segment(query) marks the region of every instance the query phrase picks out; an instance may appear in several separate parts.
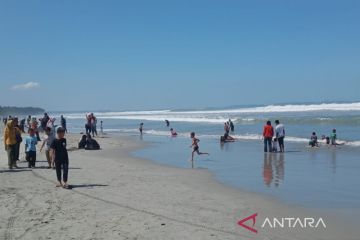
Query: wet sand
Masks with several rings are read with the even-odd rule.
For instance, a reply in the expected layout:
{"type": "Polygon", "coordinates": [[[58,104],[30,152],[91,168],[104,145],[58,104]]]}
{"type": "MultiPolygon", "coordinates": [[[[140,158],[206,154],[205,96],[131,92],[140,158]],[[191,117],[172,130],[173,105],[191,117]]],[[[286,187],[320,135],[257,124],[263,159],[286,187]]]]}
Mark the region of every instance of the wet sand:
{"type": "MultiPolygon", "coordinates": [[[[335,213],[291,207],[264,196],[234,189],[217,182],[209,171],[201,169],[183,169],[156,164],[150,161],[129,156],[130,153],[144,146],[144,144],[127,137],[116,137],[98,138],[102,151],[70,150],[70,162],[69,183],[75,187],[71,190],[55,188],[56,177],[54,171],[43,168],[47,165],[44,154],[38,154],[38,168],[31,170],[26,169],[26,162],[19,162],[20,170],[6,171],[6,160],[4,150],[0,150],[1,161],[0,168],[0,212],[0,237],[6,239],[222,239],[358,239],[359,231],[340,219],[333,218],[335,213]],[[264,217],[306,217],[311,216],[324,218],[327,229],[278,229],[260,228],[264,217]],[[260,233],[255,234],[239,226],[238,221],[255,213],[259,214],[255,227],[260,233]]],[[[80,135],[67,135],[69,148],[74,148],[80,135]]]]}

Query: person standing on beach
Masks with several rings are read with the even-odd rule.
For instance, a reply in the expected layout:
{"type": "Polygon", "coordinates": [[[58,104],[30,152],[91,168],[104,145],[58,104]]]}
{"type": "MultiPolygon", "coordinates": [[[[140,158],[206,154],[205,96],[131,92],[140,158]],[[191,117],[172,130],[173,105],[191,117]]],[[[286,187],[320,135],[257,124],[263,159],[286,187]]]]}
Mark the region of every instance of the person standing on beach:
{"type": "Polygon", "coordinates": [[[67,125],[66,120],[62,114],[60,118],[61,126],[65,131],[67,134],[67,125]]]}
{"type": "Polygon", "coordinates": [[[31,119],[32,119],[31,115],[28,115],[27,119],[26,120],[27,125],[28,129],[31,127],[31,119]]]}
{"type": "Polygon", "coordinates": [[[91,114],[86,114],[86,123],[85,125],[86,135],[89,134],[91,134],[91,114]]]}
{"type": "Polygon", "coordinates": [[[8,163],[9,169],[18,168],[17,164],[16,163],[15,153],[16,143],[16,132],[13,120],[8,120],[6,124],[6,126],[4,130],[4,135],[3,137],[4,141],[5,149],[7,153],[8,159],[8,163]]]}
{"type": "Polygon", "coordinates": [[[50,128],[54,133],[55,131],[55,124],[56,118],[50,118],[48,121],[44,130],[44,132],[46,128],[50,128]]]}
{"type": "Polygon", "coordinates": [[[15,153],[15,157],[16,161],[17,161],[21,160],[19,159],[20,153],[20,147],[22,140],[23,142],[22,135],[21,137],[22,132],[21,128],[18,123],[18,119],[16,116],[13,121],[14,121],[14,123],[16,134],[16,140],[15,153]]]}
{"type": "Polygon", "coordinates": [[[46,127],[46,126],[48,122],[50,119],[49,115],[45,112],[43,117],[40,121],[41,128],[44,132],[46,127]]]}
{"type": "Polygon", "coordinates": [[[100,129],[102,136],[104,134],[103,127],[103,122],[101,119],[100,124],[100,129]]]}
{"type": "Polygon", "coordinates": [[[91,118],[90,123],[92,136],[95,137],[95,135],[98,136],[97,129],[97,119],[93,113],[91,113],[91,118]]]}
{"type": "Polygon", "coordinates": [[[143,129],[144,123],[140,123],[139,130],[141,135],[143,135],[143,129]]]}
{"type": "Polygon", "coordinates": [[[53,130],[51,128],[47,127],[45,130],[45,136],[44,140],[40,149],[40,152],[42,152],[42,150],[44,147],[45,145],[45,155],[49,166],[48,167],[49,169],[53,167],[55,170],[55,166],[53,161],[52,160],[51,150],[50,147],[55,138],[55,134],[53,130]]]}
{"type": "Polygon", "coordinates": [[[25,123],[26,119],[24,117],[20,122],[20,126],[19,124],[22,133],[25,133],[25,123]]]}
{"type": "Polygon", "coordinates": [[[279,120],[275,120],[275,124],[276,126],[275,128],[276,138],[279,146],[280,152],[284,152],[284,144],[285,132],[285,128],[283,124],[281,124],[279,120]]]}
{"type": "Polygon", "coordinates": [[[32,118],[31,119],[30,124],[30,128],[34,130],[36,137],[37,135],[37,140],[40,141],[41,141],[39,134],[38,126],[38,122],[36,118],[34,117],[32,118]]]}
{"type": "Polygon", "coordinates": [[[28,167],[31,168],[35,168],[36,160],[36,152],[37,138],[33,129],[30,129],[29,132],[29,137],[28,135],[25,139],[26,153],[26,159],[28,162],[28,167]]]}
{"type": "Polygon", "coordinates": [[[65,136],[65,131],[63,128],[59,127],[57,130],[57,138],[53,140],[50,147],[52,150],[52,159],[55,164],[56,172],[58,183],[55,187],[62,187],[68,189],[69,185],[67,184],[68,180],[68,173],[69,161],[67,149],[67,142],[65,136]],[[62,169],[63,171],[63,176],[61,176],[62,174],[62,169]]]}
{"type": "Polygon", "coordinates": [[[192,138],[192,143],[190,147],[193,149],[192,154],[191,162],[192,161],[194,160],[194,154],[197,153],[199,155],[209,155],[209,153],[203,153],[199,151],[199,147],[198,143],[201,141],[195,137],[195,132],[193,132],[190,134],[191,140],[192,138]]]}
{"type": "Polygon", "coordinates": [[[263,130],[264,148],[264,152],[272,152],[272,141],[274,134],[274,130],[271,124],[271,121],[267,121],[266,125],[265,125],[263,130]]]}

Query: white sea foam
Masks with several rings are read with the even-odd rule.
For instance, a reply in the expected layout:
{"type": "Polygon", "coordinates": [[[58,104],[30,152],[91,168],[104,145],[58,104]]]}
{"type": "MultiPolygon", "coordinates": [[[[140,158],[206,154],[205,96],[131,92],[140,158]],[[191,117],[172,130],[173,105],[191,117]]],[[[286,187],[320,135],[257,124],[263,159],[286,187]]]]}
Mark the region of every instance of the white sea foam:
{"type": "MultiPolygon", "coordinates": [[[[236,134],[231,136],[239,140],[252,141],[262,141],[263,137],[259,134],[236,134]]],[[[170,131],[166,131],[150,129],[148,130],[144,130],[143,134],[147,134],[157,136],[169,136],[170,138],[170,131]]],[[[120,129],[104,129],[105,132],[116,132],[134,134],[138,134],[139,130],[134,128],[135,129],[127,129],[124,128],[120,129]]],[[[287,136],[286,139],[287,142],[303,143],[307,144],[309,141],[309,139],[305,138],[291,136],[287,136]]],[[[338,143],[341,144],[348,146],[355,147],[360,147],[360,141],[350,141],[338,140],[338,143]]],[[[205,134],[198,134],[199,139],[200,138],[211,139],[219,139],[221,135],[205,134]]],[[[181,137],[189,137],[190,133],[191,132],[178,132],[178,136],[181,137]]],[[[325,141],[320,140],[320,144],[325,144],[325,141]]]]}
{"type": "MultiPolygon", "coordinates": [[[[296,104],[280,105],[272,105],[260,107],[246,108],[242,108],[222,110],[187,111],[173,111],[169,110],[151,111],[134,111],[112,112],[96,112],[94,113],[98,118],[105,119],[141,120],[156,121],[163,121],[166,119],[173,122],[215,123],[225,122],[230,117],[236,121],[247,122],[252,122],[257,120],[255,118],[241,117],[242,114],[252,114],[275,113],[313,112],[320,111],[360,111],[360,102],[355,103],[334,103],[312,104],[307,105],[303,104],[295,105],[296,104]],[[236,116],[238,114],[241,116],[236,116]]],[[[70,119],[84,119],[86,112],[82,113],[72,113],[66,114],[66,117],[70,119]]],[[[321,121],[326,121],[330,118],[317,118],[321,121]]]]}

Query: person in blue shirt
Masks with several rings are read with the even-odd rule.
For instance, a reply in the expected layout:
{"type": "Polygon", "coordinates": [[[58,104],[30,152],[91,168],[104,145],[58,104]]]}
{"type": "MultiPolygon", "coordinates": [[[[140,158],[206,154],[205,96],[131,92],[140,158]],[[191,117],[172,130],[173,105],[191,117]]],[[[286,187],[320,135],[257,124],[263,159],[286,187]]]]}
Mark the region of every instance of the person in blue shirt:
{"type": "Polygon", "coordinates": [[[37,138],[35,135],[35,130],[30,128],[29,131],[29,137],[28,135],[25,139],[26,155],[26,159],[28,162],[28,166],[29,168],[33,168],[35,167],[36,159],[36,152],[37,138]]]}

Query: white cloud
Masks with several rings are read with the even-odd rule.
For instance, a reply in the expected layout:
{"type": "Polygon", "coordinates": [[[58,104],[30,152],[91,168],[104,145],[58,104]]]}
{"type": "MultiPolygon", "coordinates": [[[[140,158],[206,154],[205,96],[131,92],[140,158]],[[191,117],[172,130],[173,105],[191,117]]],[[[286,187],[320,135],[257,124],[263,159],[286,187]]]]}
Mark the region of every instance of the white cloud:
{"type": "Polygon", "coordinates": [[[21,90],[21,89],[25,90],[35,88],[40,86],[41,85],[37,82],[28,82],[26,83],[12,86],[12,90],[21,90]]]}

